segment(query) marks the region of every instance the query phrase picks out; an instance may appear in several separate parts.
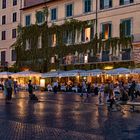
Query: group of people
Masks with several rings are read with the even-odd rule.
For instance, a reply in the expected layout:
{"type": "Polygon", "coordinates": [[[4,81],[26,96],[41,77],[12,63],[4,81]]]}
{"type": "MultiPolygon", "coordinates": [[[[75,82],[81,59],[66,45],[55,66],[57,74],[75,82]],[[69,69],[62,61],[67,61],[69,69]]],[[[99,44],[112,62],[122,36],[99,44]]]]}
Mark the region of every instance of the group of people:
{"type": "Polygon", "coordinates": [[[105,85],[103,84],[100,85],[99,90],[98,96],[99,98],[99,104],[103,104],[104,100],[104,93],[107,93],[106,102],[109,103],[109,106],[111,109],[114,103],[115,105],[116,101],[121,101],[125,102],[129,100],[133,101],[139,94],[140,97],[140,85],[134,81],[130,81],[127,83],[122,82],[124,81],[118,81],[118,83],[109,82],[106,86],[106,92],[105,89],[105,85]]]}

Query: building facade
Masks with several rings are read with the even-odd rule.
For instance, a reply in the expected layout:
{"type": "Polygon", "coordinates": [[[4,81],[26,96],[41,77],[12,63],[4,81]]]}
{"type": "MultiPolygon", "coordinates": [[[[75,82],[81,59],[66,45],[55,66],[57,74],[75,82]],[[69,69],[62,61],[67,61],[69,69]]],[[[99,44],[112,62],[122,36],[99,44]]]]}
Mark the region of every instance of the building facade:
{"type": "Polygon", "coordinates": [[[16,56],[15,49],[10,47],[16,40],[17,32],[17,27],[20,22],[20,14],[21,0],[0,0],[0,63],[1,61],[0,65],[2,69],[5,67],[9,67],[13,65],[16,61],[16,56]]]}
{"type": "MultiPolygon", "coordinates": [[[[44,50],[46,57],[47,61],[43,58],[38,58],[40,61],[37,63],[43,63],[42,67],[47,67],[47,70],[56,69],[64,69],[64,70],[81,68],[85,69],[100,68],[104,68],[108,66],[114,67],[118,67],[123,66],[129,67],[138,65],[140,61],[139,55],[140,55],[140,14],[140,0],[50,0],[45,2],[44,1],[34,5],[29,5],[22,7],[21,18],[21,23],[24,28],[30,30],[34,24],[38,27],[39,31],[41,27],[45,26],[44,29],[48,29],[46,36],[49,38],[43,39],[43,34],[39,34],[36,44],[37,48],[36,52],[42,50],[48,45],[49,48],[44,50]],[[47,14],[45,10],[45,9],[47,9],[47,14]],[[52,50],[50,52],[50,47],[52,50]],[[96,35],[98,36],[96,39],[96,35]]],[[[32,50],[32,45],[36,42],[32,42],[33,36],[29,35],[23,43],[25,46],[25,53],[29,53],[29,50],[32,50]]],[[[33,60],[28,60],[22,57],[21,61],[24,63],[20,65],[23,66],[26,62],[31,65],[33,60]]],[[[32,57],[32,59],[36,57],[32,57]]]]}

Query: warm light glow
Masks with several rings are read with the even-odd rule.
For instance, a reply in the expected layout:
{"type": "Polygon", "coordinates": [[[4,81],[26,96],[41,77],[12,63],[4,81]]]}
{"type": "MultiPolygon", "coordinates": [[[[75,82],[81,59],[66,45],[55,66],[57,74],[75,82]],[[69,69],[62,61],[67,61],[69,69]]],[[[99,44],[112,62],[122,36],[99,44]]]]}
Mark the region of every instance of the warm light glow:
{"type": "Polygon", "coordinates": [[[121,73],[120,75],[119,73],[119,77],[122,77],[121,73]]]}
{"type": "Polygon", "coordinates": [[[85,31],[85,41],[90,41],[91,28],[86,28],[85,31]]]}
{"type": "Polygon", "coordinates": [[[88,55],[85,55],[84,59],[84,63],[88,63],[88,55]]]}
{"type": "Polygon", "coordinates": [[[101,76],[99,75],[98,73],[97,77],[101,76]]]}
{"type": "Polygon", "coordinates": [[[45,79],[40,79],[40,87],[45,87],[45,79]]]}
{"type": "Polygon", "coordinates": [[[127,74],[124,76],[128,77],[130,75],[127,74]]]}
{"type": "Polygon", "coordinates": [[[51,63],[55,63],[55,58],[53,57],[51,57],[51,63]]]}
{"type": "Polygon", "coordinates": [[[113,66],[108,66],[104,67],[105,70],[109,70],[113,69],[113,66]]]}
{"type": "Polygon", "coordinates": [[[52,45],[53,47],[56,46],[56,34],[53,34],[52,37],[52,45]]]}

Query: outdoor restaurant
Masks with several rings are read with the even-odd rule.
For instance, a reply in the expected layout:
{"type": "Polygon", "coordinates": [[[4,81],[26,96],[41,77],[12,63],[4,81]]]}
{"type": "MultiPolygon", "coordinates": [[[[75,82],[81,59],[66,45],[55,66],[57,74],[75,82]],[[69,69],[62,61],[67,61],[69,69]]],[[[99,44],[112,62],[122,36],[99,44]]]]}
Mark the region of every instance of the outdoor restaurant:
{"type": "MultiPolygon", "coordinates": [[[[37,89],[40,88],[40,87],[45,89],[45,86],[46,88],[48,84],[52,85],[52,83],[56,81],[59,82],[62,87],[62,89],[66,89],[64,88],[66,84],[68,85],[73,84],[71,85],[77,86],[77,84],[82,82],[83,80],[87,82],[88,83],[96,83],[101,84],[99,83],[104,83],[108,80],[109,81],[117,82],[118,80],[122,80],[126,82],[128,82],[129,79],[132,79],[136,81],[136,82],[140,82],[140,68],[131,69],[125,68],[116,68],[118,69],[107,70],[95,69],[86,71],[84,70],[79,70],[61,71],[53,71],[46,73],[40,73],[32,71],[24,71],[15,73],[7,72],[0,72],[0,78],[2,83],[6,77],[7,79],[9,75],[10,76],[12,77],[15,82],[16,80],[21,89],[26,89],[29,80],[32,80],[32,83],[37,89]]],[[[74,87],[73,88],[74,90],[74,87]]]]}

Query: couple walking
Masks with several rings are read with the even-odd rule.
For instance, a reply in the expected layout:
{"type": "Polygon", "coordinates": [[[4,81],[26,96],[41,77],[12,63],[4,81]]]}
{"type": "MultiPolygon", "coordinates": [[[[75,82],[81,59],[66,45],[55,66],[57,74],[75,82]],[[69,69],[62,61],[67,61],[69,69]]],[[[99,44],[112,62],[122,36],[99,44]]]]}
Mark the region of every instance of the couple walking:
{"type": "Polygon", "coordinates": [[[11,101],[12,97],[12,93],[13,87],[12,89],[13,83],[13,82],[10,76],[9,75],[8,79],[5,80],[4,85],[4,93],[6,97],[6,99],[5,97],[6,103],[10,103],[8,102],[11,101]]]}

